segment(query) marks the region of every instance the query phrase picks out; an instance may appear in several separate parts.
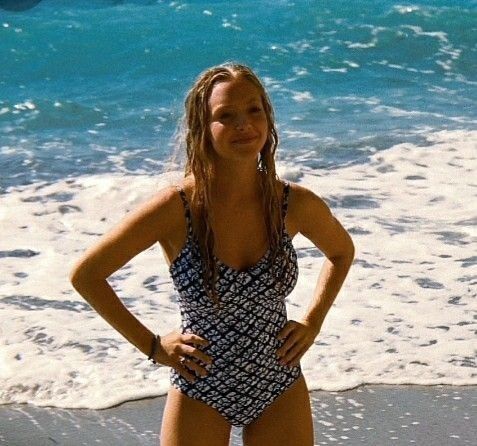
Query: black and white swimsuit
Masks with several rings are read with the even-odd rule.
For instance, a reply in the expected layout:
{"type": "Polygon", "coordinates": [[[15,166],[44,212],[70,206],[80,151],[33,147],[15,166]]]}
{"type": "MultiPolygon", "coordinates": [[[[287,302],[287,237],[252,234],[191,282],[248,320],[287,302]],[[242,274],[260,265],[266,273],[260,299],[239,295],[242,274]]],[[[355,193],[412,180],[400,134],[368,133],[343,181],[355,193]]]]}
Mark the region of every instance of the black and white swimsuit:
{"type": "MultiPolygon", "coordinates": [[[[279,363],[275,352],[284,342],[275,338],[287,321],[285,299],[295,287],[298,275],[297,256],[290,237],[286,231],[284,223],[282,229],[282,247],[288,263],[284,257],[277,256],[273,266],[278,268],[279,274],[273,273],[269,266],[270,248],[257,263],[242,271],[234,269],[217,259],[218,274],[216,284],[217,295],[222,305],[220,312],[216,310],[215,304],[207,295],[203,285],[201,256],[198,243],[193,233],[190,208],[184,190],[178,189],[184,205],[188,231],[185,245],[171,264],[169,269],[175,288],[178,292],[182,323],[181,327],[182,333],[193,333],[209,340],[209,345],[200,349],[214,359],[205,377],[197,375],[195,383],[189,382],[172,368],[170,375],[171,384],[187,396],[203,402],[214,408],[233,425],[242,426],[254,421],[269,405],[301,376],[301,366],[284,366],[279,363]]],[[[284,221],[288,204],[289,183],[285,183],[282,206],[282,216],[284,221]]]]}

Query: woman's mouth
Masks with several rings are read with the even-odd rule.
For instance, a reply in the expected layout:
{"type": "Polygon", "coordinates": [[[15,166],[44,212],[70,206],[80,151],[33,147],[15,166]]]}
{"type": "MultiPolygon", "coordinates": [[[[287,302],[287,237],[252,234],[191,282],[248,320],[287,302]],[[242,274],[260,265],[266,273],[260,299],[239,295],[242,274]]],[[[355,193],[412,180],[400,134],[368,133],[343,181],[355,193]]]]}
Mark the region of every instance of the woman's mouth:
{"type": "Polygon", "coordinates": [[[245,137],[233,140],[233,143],[236,144],[247,144],[252,142],[256,140],[257,137],[255,136],[251,136],[249,137],[245,137]]]}

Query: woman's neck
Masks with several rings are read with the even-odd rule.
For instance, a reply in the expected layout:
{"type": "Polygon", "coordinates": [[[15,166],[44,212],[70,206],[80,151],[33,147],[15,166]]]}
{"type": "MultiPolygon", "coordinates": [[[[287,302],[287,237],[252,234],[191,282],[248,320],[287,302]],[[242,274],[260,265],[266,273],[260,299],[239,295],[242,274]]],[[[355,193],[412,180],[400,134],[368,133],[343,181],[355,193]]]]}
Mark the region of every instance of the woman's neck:
{"type": "Polygon", "coordinates": [[[257,168],[257,164],[234,164],[230,164],[217,166],[215,176],[212,187],[212,196],[223,200],[224,198],[230,203],[236,202],[238,203],[259,197],[261,189],[260,180],[260,172],[257,168]]]}

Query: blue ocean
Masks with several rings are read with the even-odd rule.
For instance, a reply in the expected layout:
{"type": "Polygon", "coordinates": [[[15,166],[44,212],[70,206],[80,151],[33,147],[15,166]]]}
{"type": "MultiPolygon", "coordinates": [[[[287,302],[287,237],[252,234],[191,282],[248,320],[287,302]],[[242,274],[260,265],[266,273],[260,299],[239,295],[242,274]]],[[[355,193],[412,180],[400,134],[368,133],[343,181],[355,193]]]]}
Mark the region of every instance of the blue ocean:
{"type": "Polygon", "coordinates": [[[477,2],[472,0],[451,0],[400,2],[390,1],[213,1],[205,2],[89,0],[77,1],[44,0],[32,9],[22,12],[0,11],[0,191],[5,192],[8,187],[97,173],[118,172],[156,174],[162,172],[171,152],[174,132],[183,110],[183,99],[194,78],[206,67],[232,60],[242,62],[254,68],[268,87],[275,108],[281,136],[280,158],[286,160],[299,158],[303,166],[326,168],[345,164],[366,162],[368,155],[405,141],[420,142],[424,134],[435,129],[476,129],[477,77],[477,2]]]}
{"type": "MultiPolygon", "coordinates": [[[[67,277],[75,260],[135,207],[182,174],[175,138],[186,94],[194,79],[206,68],[230,60],[250,65],[264,81],[275,109],[280,140],[276,170],[282,178],[302,184],[321,196],[351,235],[357,248],[355,262],[312,348],[303,356],[302,367],[310,389],[343,390],[364,384],[477,384],[475,333],[477,206],[475,175],[477,163],[477,0],[248,1],[44,0],[27,10],[13,11],[0,1],[0,372],[0,404],[28,402],[40,406],[104,408],[128,400],[164,394],[169,385],[167,368],[151,366],[143,355],[100,318],[72,288],[67,277]]],[[[142,322],[160,335],[177,328],[180,321],[176,295],[160,247],[156,246],[139,255],[108,279],[126,306],[142,322]]],[[[296,288],[287,299],[288,317],[298,320],[309,305],[324,256],[300,233],[292,240],[298,255],[300,274],[296,288]]]]}

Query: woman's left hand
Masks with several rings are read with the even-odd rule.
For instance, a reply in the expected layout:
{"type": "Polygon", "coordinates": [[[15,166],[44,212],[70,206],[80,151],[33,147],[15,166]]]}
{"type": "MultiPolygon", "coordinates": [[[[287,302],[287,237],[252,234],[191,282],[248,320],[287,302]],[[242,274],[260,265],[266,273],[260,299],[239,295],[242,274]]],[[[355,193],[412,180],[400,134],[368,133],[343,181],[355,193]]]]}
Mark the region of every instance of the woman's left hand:
{"type": "Polygon", "coordinates": [[[319,328],[313,326],[307,321],[298,322],[290,319],[276,337],[279,339],[285,341],[281,347],[276,351],[280,364],[292,367],[298,365],[301,358],[313,343],[320,330],[319,328]]]}

